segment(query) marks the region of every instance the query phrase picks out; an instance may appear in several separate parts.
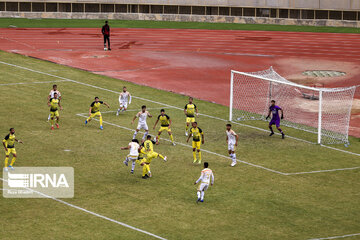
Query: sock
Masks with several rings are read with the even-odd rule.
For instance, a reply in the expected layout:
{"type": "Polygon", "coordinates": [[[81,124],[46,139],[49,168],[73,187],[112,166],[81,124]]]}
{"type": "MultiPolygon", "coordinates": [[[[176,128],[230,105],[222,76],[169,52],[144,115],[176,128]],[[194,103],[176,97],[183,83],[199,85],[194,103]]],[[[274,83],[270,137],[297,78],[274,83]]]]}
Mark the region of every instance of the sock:
{"type": "Polygon", "coordinates": [[[11,162],[10,166],[13,166],[14,162],[15,164],[16,158],[17,157],[13,157],[11,162]]]}
{"type": "Polygon", "coordinates": [[[148,134],[148,132],[145,132],[142,139],[145,140],[148,134]]]}
{"type": "Polygon", "coordinates": [[[199,154],[199,161],[203,160],[202,159],[201,155],[201,151],[197,153],[199,154]]]}
{"type": "Polygon", "coordinates": [[[118,114],[121,110],[120,107],[117,111],[118,114]]]}
{"type": "Polygon", "coordinates": [[[186,132],[188,132],[188,130],[189,126],[187,124],[186,126],[186,132]]]}
{"type": "Polygon", "coordinates": [[[197,191],[197,196],[199,200],[201,197],[201,195],[199,191],[197,191]]]}
{"type": "Polygon", "coordinates": [[[236,153],[232,154],[232,159],[235,163],[236,161],[236,154],[234,154],[236,153]]]}
{"type": "Polygon", "coordinates": [[[133,139],[136,139],[137,131],[135,131],[133,135],[133,139]]]}
{"type": "Polygon", "coordinates": [[[194,150],[193,153],[194,161],[196,161],[196,152],[194,150]]]}
{"type": "Polygon", "coordinates": [[[274,133],[272,126],[269,126],[269,128],[272,134],[273,133],[274,133]]]}
{"type": "Polygon", "coordinates": [[[99,117],[100,125],[101,126],[103,126],[103,123],[102,116],[99,117]]]}
{"type": "Polygon", "coordinates": [[[59,119],[56,119],[56,123],[59,123],[59,119]]]}
{"type": "Polygon", "coordinates": [[[49,114],[48,117],[48,122],[50,120],[51,116],[51,114],[49,114]]]}
{"type": "Polygon", "coordinates": [[[282,135],[283,133],[283,132],[281,128],[278,128],[279,131],[282,135]]]}
{"type": "Polygon", "coordinates": [[[164,160],[164,156],[163,156],[160,154],[158,154],[158,157],[164,160]]]}
{"type": "Polygon", "coordinates": [[[51,126],[55,125],[54,124],[54,120],[52,119],[50,119],[51,126]]]}
{"type": "Polygon", "coordinates": [[[174,139],[172,134],[171,133],[170,137],[172,144],[174,141],[174,139]]]}
{"type": "Polygon", "coordinates": [[[91,117],[88,117],[87,119],[88,123],[91,119],[91,117]]]}
{"type": "Polygon", "coordinates": [[[134,171],[136,162],[134,161],[133,160],[132,165],[131,171],[134,171]]]}
{"type": "Polygon", "coordinates": [[[201,200],[205,199],[204,198],[204,191],[201,191],[201,200]]]}
{"type": "Polygon", "coordinates": [[[231,152],[229,155],[231,159],[233,158],[233,154],[231,152]]]}
{"type": "Polygon", "coordinates": [[[128,156],[127,158],[126,156],[125,162],[128,162],[129,160],[128,156]]]}
{"type": "Polygon", "coordinates": [[[159,134],[156,138],[156,141],[159,142],[160,136],[159,134]]]}
{"type": "Polygon", "coordinates": [[[6,157],[5,160],[5,168],[9,167],[8,166],[8,163],[9,157],[6,157]]]}
{"type": "Polygon", "coordinates": [[[144,164],[143,167],[143,171],[142,176],[146,176],[145,175],[147,172],[146,164],[144,164]]]}
{"type": "Polygon", "coordinates": [[[150,164],[145,164],[147,173],[151,174],[149,173],[151,173],[150,168],[150,164]]]}

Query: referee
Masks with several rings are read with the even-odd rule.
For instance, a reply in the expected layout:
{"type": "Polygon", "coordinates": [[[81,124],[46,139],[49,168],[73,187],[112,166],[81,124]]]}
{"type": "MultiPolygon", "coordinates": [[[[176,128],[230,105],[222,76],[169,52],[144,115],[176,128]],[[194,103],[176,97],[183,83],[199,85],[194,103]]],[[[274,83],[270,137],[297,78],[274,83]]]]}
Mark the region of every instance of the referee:
{"type": "Polygon", "coordinates": [[[108,50],[111,50],[110,45],[110,28],[108,24],[108,21],[105,21],[105,24],[102,28],[102,32],[104,39],[104,49],[106,52],[106,42],[108,42],[108,50]]]}

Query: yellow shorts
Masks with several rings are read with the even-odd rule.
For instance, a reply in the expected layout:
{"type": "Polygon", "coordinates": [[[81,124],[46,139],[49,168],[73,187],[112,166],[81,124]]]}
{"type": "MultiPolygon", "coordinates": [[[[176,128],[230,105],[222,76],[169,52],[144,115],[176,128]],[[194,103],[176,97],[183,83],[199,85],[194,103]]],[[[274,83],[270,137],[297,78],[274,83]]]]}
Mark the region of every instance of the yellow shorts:
{"type": "Polygon", "coordinates": [[[101,117],[101,113],[99,110],[98,112],[92,113],[91,112],[90,118],[93,118],[97,116],[101,117]]]}
{"type": "Polygon", "coordinates": [[[201,143],[201,141],[197,141],[196,143],[196,141],[192,141],[192,148],[199,149],[200,149],[201,143]]]}
{"type": "Polygon", "coordinates": [[[15,153],[16,155],[16,151],[15,148],[7,148],[8,150],[6,153],[6,155],[10,155],[10,153],[14,155],[15,153]]]}
{"type": "Polygon", "coordinates": [[[50,116],[51,118],[55,117],[59,117],[59,111],[57,110],[55,111],[50,111],[50,116]]]}
{"type": "Polygon", "coordinates": [[[171,132],[171,129],[168,127],[160,127],[159,132],[168,131],[166,132],[171,132]]]}
{"type": "Polygon", "coordinates": [[[186,117],[186,123],[191,123],[195,122],[195,117],[186,117]]]}
{"type": "Polygon", "coordinates": [[[151,162],[153,158],[157,158],[159,154],[156,152],[151,152],[147,154],[146,157],[145,162],[150,163],[151,163],[151,162]]]}

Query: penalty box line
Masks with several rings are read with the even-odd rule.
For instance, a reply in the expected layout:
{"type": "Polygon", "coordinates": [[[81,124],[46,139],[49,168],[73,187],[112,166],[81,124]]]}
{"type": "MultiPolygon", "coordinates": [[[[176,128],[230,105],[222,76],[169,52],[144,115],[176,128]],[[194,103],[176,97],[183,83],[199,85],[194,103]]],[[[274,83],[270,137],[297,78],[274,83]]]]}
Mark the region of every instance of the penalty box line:
{"type": "MultiPolygon", "coordinates": [[[[283,175],[287,175],[288,174],[278,171],[268,168],[258,165],[244,161],[240,160],[237,160],[238,162],[243,163],[247,165],[251,166],[265,170],[275,173],[283,175]]],[[[120,128],[126,130],[133,131],[135,130],[124,126],[105,121],[102,122],[112,126],[120,128]]],[[[201,149],[202,152],[205,152],[214,155],[231,160],[231,158],[227,156],[210,151],[205,149],[201,149]]],[[[180,142],[176,142],[174,141],[175,144],[183,146],[190,148],[192,148],[192,146],[180,142]]],[[[85,118],[87,118],[88,117],[80,113],[75,115],[85,118]]],[[[170,140],[160,137],[160,139],[168,142],[172,142],[170,140]]],[[[99,121],[99,120],[94,118],[95,121],[99,121]]],[[[145,132],[141,131],[139,132],[143,133],[145,132]]]]}
{"type": "MultiPolygon", "coordinates": [[[[118,94],[120,94],[120,92],[104,88],[89,84],[63,77],[48,73],[43,72],[25,67],[0,61],[0,63],[6,65],[22,69],[41,74],[57,78],[71,82],[83,85],[102,90],[118,94]]],[[[183,111],[183,109],[178,107],[163,103],[144,98],[135,96],[131,96],[137,99],[154,103],[183,111]]],[[[340,149],[321,144],[320,146],[329,149],[336,151],[339,151],[348,154],[358,156],[360,157],[360,154],[340,149]]],[[[242,126],[254,129],[265,132],[269,132],[267,130],[249,125],[235,122],[231,122],[233,123],[242,126]]],[[[228,120],[213,116],[205,114],[199,114],[199,115],[214,119],[221,120],[219,121],[229,122],[228,120]]],[[[299,141],[311,144],[315,144],[314,143],[306,140],[294,137],[287,135],[287,138],[290,138],[299,141]]]]}
{"type": "MultiPolygon", "coordinates": [[[[164,240],[168,240],[167,239],[146,231],[132,226],[122,222],[112,219],[94,212],[88,210],[83,208],[67,202],[51,196],[38,191],[32,189],[27,187],[22,187],[25,189],[31,191],[40,195],[46,198],[51,199],[58,202],[68,206],[72,208],[74,208],[92,215],[103,219],[117,224],[130,229],[140,232],[158,239],[164,240]]],[[[8,180],[1,178],[0,179],[4,182],[8,182],[8,180]]]]}
{"type": "Polygon", "coordinates": [[[357,236],[360,236],[360,233],[356,233],[354,234],[350,234],[338,236],[326,237],[318,238],[314,238],[308,240],[327,240],[336,239],[345,238],[357,236]]]}
{"type": "MultiPolygon", "coordinates": [[[[292,175],[312,174],[317,173],[333,172],[337,171],[341,171],[359,169],[360,167],[360,166],[349,168],[329,169],[323,170],[319,170],[304,172],[286,173],[282,172],[272,169],[264,167],[260,165],[255,164],[241,160],[237,159],[237,163],[238,162],[251,166],[258,168],[275,173],[287,176],[292,175]]],[[[103,120],[103,123],[123,129],[131,131],[135,130],[124,126],[123,126],[106,121],[103,120]]],[[[232,160],[231,159],[231,158],[227,156],[214,152],[205,149],[201,149],[202,152],[204,152],[224,158],[232,160]]],[[[182,143],[173,141],[178,145],[185,146],[185,147],[192,148],[192,146],[182,143]]],[[[87,116],[83,116],[88,113],[79,113],[75,115],[85,118],[89,117],[87,116]]],[[[168,142],[172,142],[168,139],[167,139],[160,137],[160,139],[168,142]]],[[[99,120],[94,118],[94,120],[99,122],[99,120]]],[[[143,131],[139,131],[139,132],[144,133],[143,131]]]]}

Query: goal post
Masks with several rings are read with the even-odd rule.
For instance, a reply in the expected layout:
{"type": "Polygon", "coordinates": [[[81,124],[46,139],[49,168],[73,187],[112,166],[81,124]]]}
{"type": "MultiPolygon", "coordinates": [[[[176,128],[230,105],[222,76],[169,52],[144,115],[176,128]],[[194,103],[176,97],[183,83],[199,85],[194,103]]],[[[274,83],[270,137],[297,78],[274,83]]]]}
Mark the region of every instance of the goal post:
{"type": "Polygon", "coordinates": [[[277,104],[284,110],[284,118],[280,124],[311,133],[317,134],[317,143],[322,144],[348,143],[348,133],[352,104],[356,88],[356,86],[344,88],[319,88],[302,85],[289,81],[278,74],[271,67],[263,71],[249,73],[245,72],[231,71],[230,95],[230,108],[229,121],[265,120],[268,113],[271,100],[275,100],[277,104]]]}

